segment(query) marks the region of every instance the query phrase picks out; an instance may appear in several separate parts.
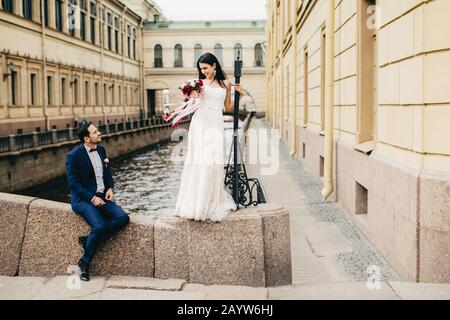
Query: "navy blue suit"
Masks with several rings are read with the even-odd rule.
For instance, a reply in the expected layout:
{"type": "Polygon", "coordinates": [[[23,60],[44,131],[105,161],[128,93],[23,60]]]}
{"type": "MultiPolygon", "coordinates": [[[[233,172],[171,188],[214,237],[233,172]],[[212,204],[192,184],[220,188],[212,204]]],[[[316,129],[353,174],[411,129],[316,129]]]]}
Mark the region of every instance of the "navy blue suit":
{"type": "Polygon", "coordinates": [[[94,168],[89,157],[86,149],[82,143],[68,153],[66,161],[66,171],[68,184],[71,192],[71,205],[74,212],[81,215],[91,227],[91,231],[87,237],[83,259],[85,263],[90,263],[99,244],[108,237],[117,232],[129,223],[129,216],[117,205],[113,202],[105,199],[105,194],[108,189],[114,188],[114,184],[110,168],[104,161],[107,157],[105,148],[97,144],[97,150],[103,165],[103,181],[105,188],[104,193],[97,193],[97,185],[94,168]],[[91,202],[94,196],[100,197],[106,204],[96,208],[91,202]]]}

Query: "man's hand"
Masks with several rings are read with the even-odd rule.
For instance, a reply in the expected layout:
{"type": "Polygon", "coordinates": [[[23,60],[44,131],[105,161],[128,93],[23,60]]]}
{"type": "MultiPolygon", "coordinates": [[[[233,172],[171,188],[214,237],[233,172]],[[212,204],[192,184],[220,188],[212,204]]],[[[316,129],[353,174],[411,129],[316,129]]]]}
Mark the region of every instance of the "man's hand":
{"type": "Polygon", "coordinates": [[[104,205],[105,203],[102,199],[98,197],[94,197],[93,201],[92,199],[92,204],[97,207],[100,206],[104,205]]]}
{"type": "Polygon", "coordinates": [[[114,195],[112,189],[108,189],[108,191],[106,193],[105,198],[106,200],[111,201],[113,199],[114,195]]]}

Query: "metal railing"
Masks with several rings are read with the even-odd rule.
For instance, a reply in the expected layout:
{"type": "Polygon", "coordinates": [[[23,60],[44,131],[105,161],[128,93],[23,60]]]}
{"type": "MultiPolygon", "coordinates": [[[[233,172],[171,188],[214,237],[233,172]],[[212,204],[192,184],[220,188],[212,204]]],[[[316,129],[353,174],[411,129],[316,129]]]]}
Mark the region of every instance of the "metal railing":
{"type": "Polygon", "coordinates": [[[33,147],[33,134],[31,133],[29,134],[25,134],[15,135],[15,150],[20,150],[33,147]]]}
{"type": "Polygon", "coordinates": [[[38,139],[38,144],[39,146],[52,144],[53,131],[47,131],[47,132],[37,133],[38,139]]]}
{"type": "Polygon", "coordinates": [[[57,142],[68,141],[69,139],[69,132],[70,128],[66,129],[64,129],[56,130],[56,138],[57,142]]]}
{"type": "MultiPolygon", "coordinates": [[[[77,140],[77,128],[67,128],[65,129],[53,129],[49,131],[28,133],[24,134],[11,134],[0,138],[0,153],[4,153],[38,147],[41,146],[46,146],[63,142],[77,140]]],[[[98,125],[99,131],[103,134],[114,134],[140,128],[147,128],[163,126],[169,126],[172,124],[165,122],[162,118],[156,117],[152,118],[128,122],[123,122],[108,124],[98,125]]],[[[185,123],[190,121],[192,117],[188,116],[180,123],[185,123]]]]}
{"type": "Polygon", "coordinates": [[[11,151],[10,150],[10,138],[9,136],[7,137],[1,137],[0,140],[0,153],[7,152],[11,151]]]}

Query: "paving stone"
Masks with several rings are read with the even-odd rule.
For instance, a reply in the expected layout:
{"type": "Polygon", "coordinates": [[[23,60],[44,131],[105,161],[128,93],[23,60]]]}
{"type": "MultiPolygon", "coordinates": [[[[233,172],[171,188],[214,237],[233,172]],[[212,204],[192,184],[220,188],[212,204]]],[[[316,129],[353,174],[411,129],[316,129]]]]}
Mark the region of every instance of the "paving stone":
{"type": "Polygon", "coordinates": [[[103,293],[100,300],[204,300],[206,297],[206,293],[196,292],[169,291],[148,290],[126,289],[116,289],[108,288],[103,291],[103,293]]]}
{"type": "Polygon", "coordinates": [[[44,284],[48,279],[41,277],[14,277],[0,276],[0,300],[27,300],[32,298],[44,284]]]}
{"type": "Polygon", "coordinates": [[[92,298],[91,296],[102,291],[104,289],[106,280],[105,277],[91,277],[90,281],[81,281],[78,276],[79,275],[74,274],[69,276],[57,276],[45,283],[32,298],[34,300],[58,300],[73,299],[92,298]]]}
{"type": "Polygon", "coordinates": [[[277,300],[397,300],[401,298],[385,283],[381,283],[381,288],[369,290],[365,282],[321,282],[319,283],[303,284],[288,286],[273,288],[269,288],[269,294],[267,298],[277,300]]]}
{"type": "Polygon", "coordinates": [[[402,299],[407,300],[450,300],[450,284],[423,283],[402,282],[396,281],[390,281],[389,284],[393,289],[402,299]]]}
{"type": "Polygon", "coordinates": [[[183,279],[168,279],[166,280],[153,278],[143,277],[117,276],[113,276],[107,280],[106,285],[107,288],[137,289],[156,290],[177,291],[181,290],[182,286],[187,282],[183,279]]]}

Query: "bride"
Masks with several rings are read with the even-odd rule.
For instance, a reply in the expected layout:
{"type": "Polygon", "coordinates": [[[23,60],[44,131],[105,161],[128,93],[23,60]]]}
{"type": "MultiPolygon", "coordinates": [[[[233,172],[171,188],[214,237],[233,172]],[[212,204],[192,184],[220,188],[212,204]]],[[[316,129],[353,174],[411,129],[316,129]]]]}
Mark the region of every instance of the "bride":
{"type": "MultiPolygon", "coordinates": [[[[181,217],[201,221],[209,220],[220,221],[232,211],[237,209],[233,199],[226,189],[224,183],[224,120],[222,112],[223,106],[227,112],[231,112],[233,108],[231,104],[231,84],[228,80],[216,57],[210,53],[205,53],[199,59],[197,63],[199,78],[203,80],[203,90],[201,96],[201,105],[194,114],[191,121],[188,136],[188,148],[182,174],[178,197],[176,204],[175,215],[181,217]]],[[[234,88],[243,96],[243,90],[237,83],[234,88]]]]}

